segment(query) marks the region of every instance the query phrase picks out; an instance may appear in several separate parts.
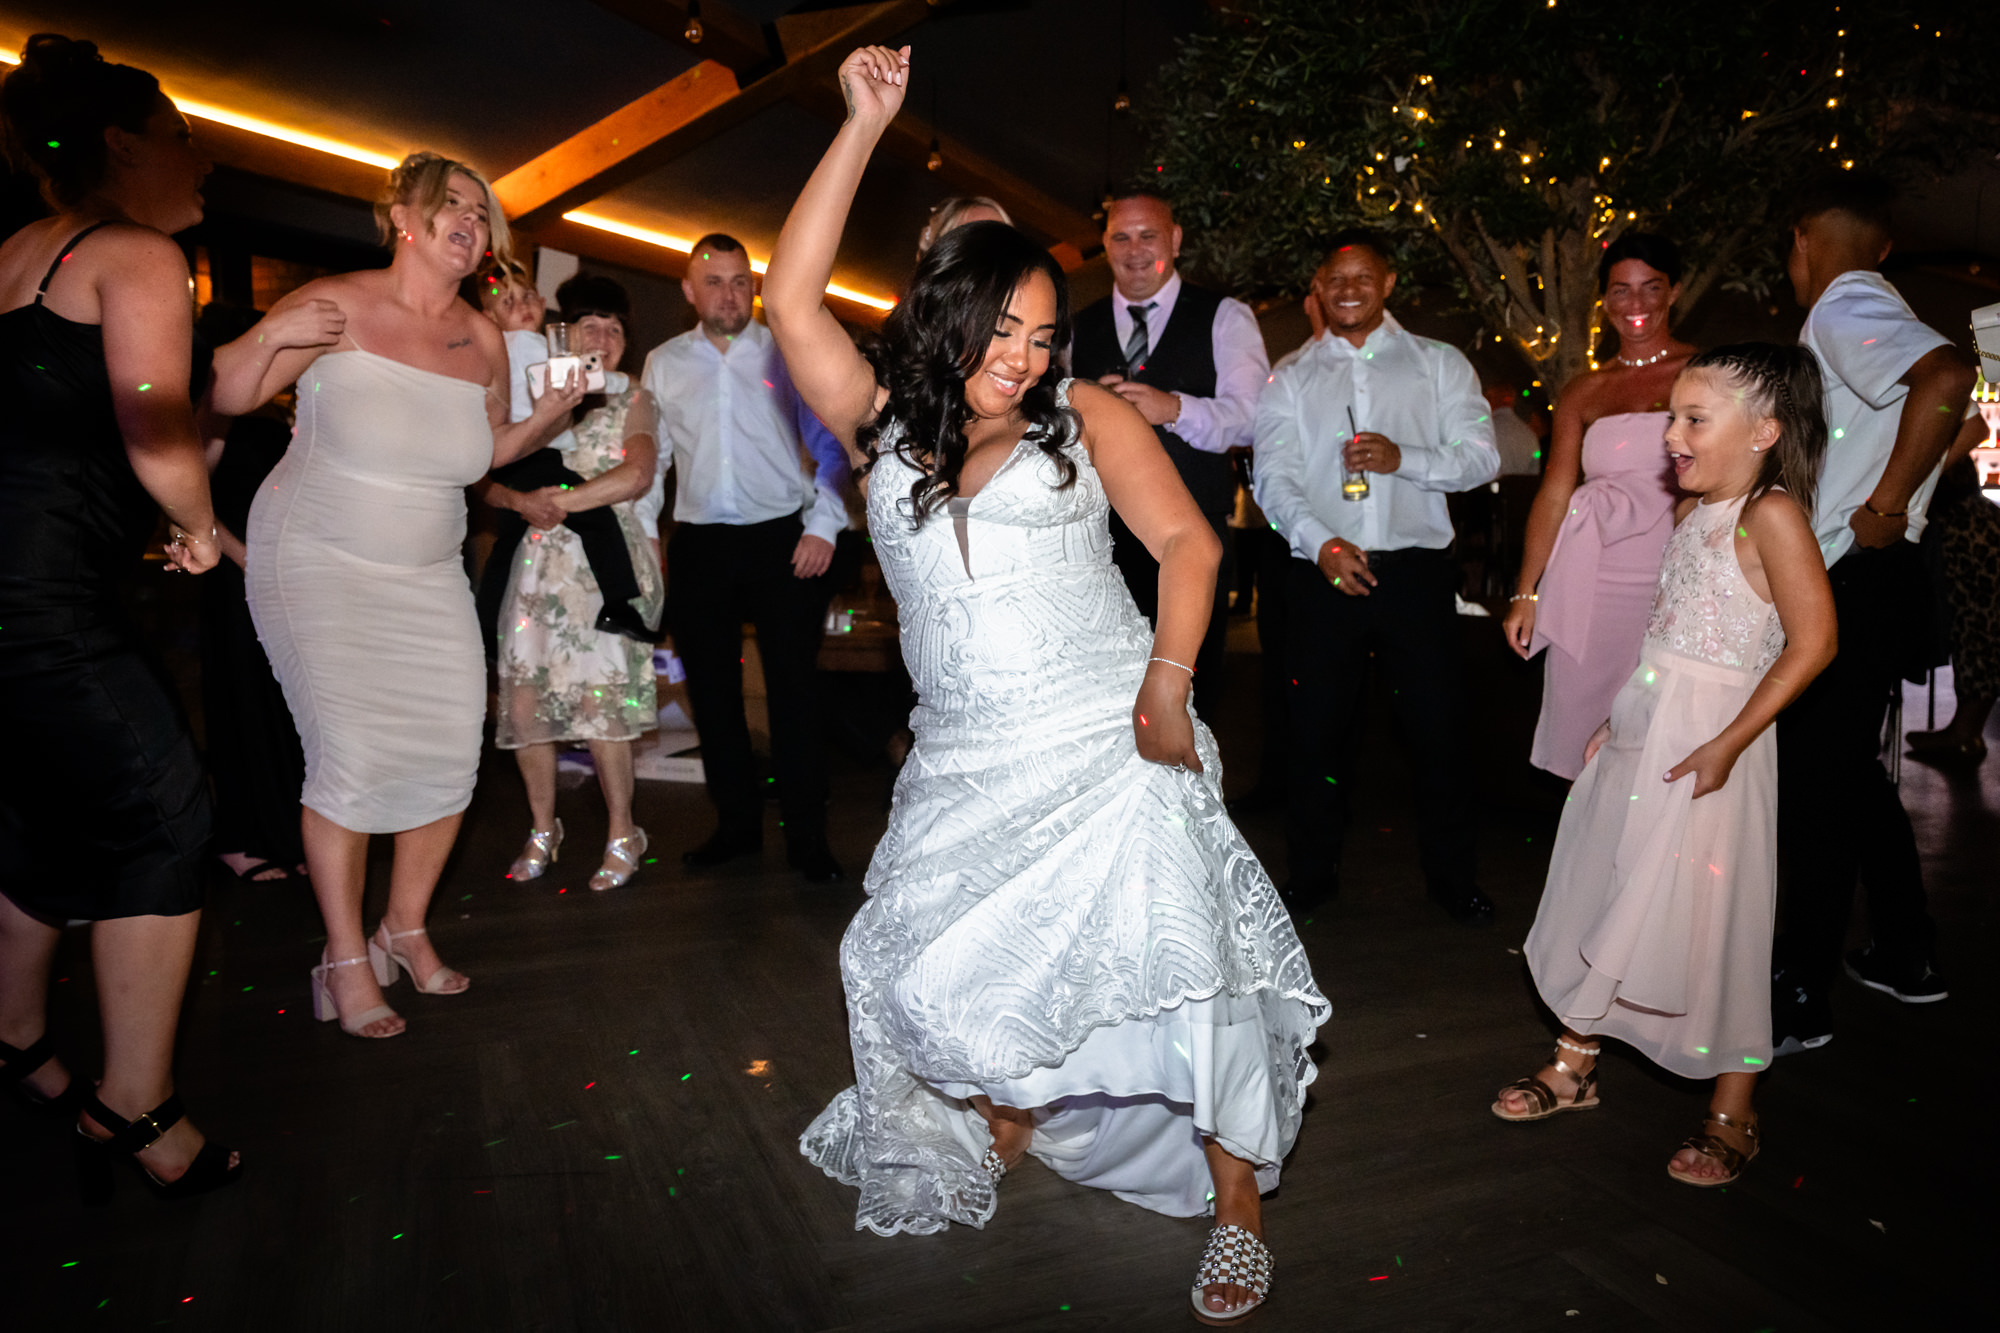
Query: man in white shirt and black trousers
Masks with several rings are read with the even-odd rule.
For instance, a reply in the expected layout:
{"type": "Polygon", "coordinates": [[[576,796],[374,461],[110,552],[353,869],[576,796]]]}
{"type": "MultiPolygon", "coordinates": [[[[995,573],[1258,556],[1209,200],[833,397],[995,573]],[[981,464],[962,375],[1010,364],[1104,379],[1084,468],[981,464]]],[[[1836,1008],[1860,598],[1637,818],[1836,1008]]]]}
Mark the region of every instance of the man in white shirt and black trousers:
{"type": "Polygon", "coordinates": [[[754,770],[742,690],[742,625],[754,623],[767,693],[773,758],[789,863],[813,883],[834,882],[843,874],[825,843],[826,763],[819,725],[817,657],[832,589],[827,573],[847,514],[838,489],[846,467],[839,444],[801,403],[770,333],[752,318],[755,285],[746,250],[732,237],[713,233],[695,242],[683,288],[700,324],[649,353],[641,382],[658,403],[661,470],[676,468],[675,529],[667,545],[666,623],[685,668],[709,794],[719,814],[716,833],[682,858],[690,867],[709,867],[761,849],[763,795],[754,770]]]}
{"type": "MultiPolygon", "coordinates": [[[[1208,631],[1194,663],[1193,696],[1197,712],[1211,720],[1217,703],[1228,620],[1227,590],[1233,581],[1227,520],[1234,507],[1236,479],[1226,451],[1250,443],[1257,399],[1268,377],[1269,361],[1255,316],[1246,304],[1184,283],[1175,266],[1183,238],[1167,202],[1157,195],[1137,193],[1112,201],[1103,238],[1116,289],[1075,316],[1071,373],[1109,386],[1137,408],[1153,428],[1195,502],[1213,526],[1225,552],[1208,631]]],[[[1111,519],[1114,558],[1141,612],[1151,621],[1157,616],[1159,566],[1114,513],[1111,519]]]]}
{"type": "Polygon", "coordinates": [[[1847,971],[1863,984],[1911,1004],[1945,999],[1912,824],[1879,758],[1885,713],[1904,675],[1920,675],[1928,665],[1930,592],[1918,544],[1943,455],[1960,425],[1976,375],[1970,359],[1918,318],[1877,269],[1889,252],[1892,188],[1873,173],[1833,171],[1807,185],[1797,198],[1788,268],[1796,299],[1810,311],[1799,341],[1814,353],[1824,377],[1829,442],[1813,520],[1839,617],[1837,658],[1779,718],[1779,856],[1784,879],[1783,924],[1773,988],[1774,1046],[1781,1055],[1824,1045],[1833,1033],[1829,991],[1840,963],[1858,877],[1866,892],[1873,941],[1846,956],[1847,971]]]}
{"type": "Polygon", "coordinates": [[[1384,307],[1396,280],[1386,242],[1363,230],[1338,235],[1312,286],[1328,327],[1274,372],[1257,412],[1255,496],[1291,547],[1288,631],[1292,720],[1286,903],[1296,915],[1337,893],[1350,793],[1358,775],[1352,759],[1372,653],[1386,672],[1417,783],[1420,855],[1428,891],[1455,919],[1490,921],[1494,907],[1475,884],[1476,800],[1461,759],[1466,723],[1464,670],[1455,598],[1461,576],[1448,551],[1454,538],[1445,495],[1490,482],[1499,466],[1489,409],[1468,359],[1450,345],[1407,333],[1384,307]],[[1366,476],[1366,498],[1344,498],[1344,471],[1366,476]]]}

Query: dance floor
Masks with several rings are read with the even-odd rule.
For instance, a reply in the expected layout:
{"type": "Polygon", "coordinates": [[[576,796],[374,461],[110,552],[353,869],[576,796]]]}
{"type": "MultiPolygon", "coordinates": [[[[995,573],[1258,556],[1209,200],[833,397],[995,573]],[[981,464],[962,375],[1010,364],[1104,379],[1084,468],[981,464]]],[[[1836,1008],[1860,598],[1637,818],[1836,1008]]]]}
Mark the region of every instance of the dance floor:
{"type": "MultiPolygon", "coordinates": [[[[621,892],[585,891],[604,819],[592,789],[564,794],[569,851],[548,879],[517,887],[501,877],[528,823],[511,762],[493,754],[430,924],[444,957],[474,978],[458,998],[390,992],[411,1026],[394,1041],[360,1042],[312,1020],[306,978],[322,933],[303,889],[219,883],[205,921],[182,1033],[180,1083],[205,1129],[244,1151],[248,1178],[224,1193],[163,1206],[125,1177],[109,1210],[87,1215],[71,1193],[66,1129],[1,1105],[0,1233],[7,1329],[874,1330],[1159,1329],[1192,1326],[1185,1295],[1207,1230],[1068,1185],[1031,1160],[1007,1179],[988,1228],[890,1240],[853,1229],[854,1195],[799,1157],[796,1136],[851,1076],[836,949],[886,812],[886,761],[838,764],[832,844],[851,869],[848,884],[812,889],[784,869],[774,809],[763,860],[691,875],[678,859],[710,826],[698,787],[646,783],[637,806],[657,860],[621,892]]],[[[1301,930],[1333,1008],[1300,1141],[1264,1214],[1277,1279],[1257,1329],[1776,1330],[1993,1326],[1994,869],[2000,849],[2000,758],[1964,777],[1906,764],[1903,787],[1924,847],[1952,998],[1916,1008],[1842,982],[1837,1040],[1823,1050],[1779,1061],[1760,1097],[1767,1148],[1737,1186],[1703,1192],[1669,1181],[1663,1165],[1704,1107],[1704,1092],[1612,1048],[1597,1113],[1522,1127],[1488,1114],[1494,1088],[1537,1067],[1549,1046],[1518,951],[1534,910],[1559,800],[1524,764],[1538,681],[1501,651],[1493,621],[1468,621],[1481,707],[1467,779],[1482,791],[1484,883],[1501,910],[1492,929],[1456,927],[1421,896],[1406,778],[1379,709],[1348,858],[1346,895],[1301,930]]],[[[65,937],[52,1014],[59,1042],[94,1069],[94,999],[84,932],[65,937]]],[[[1256,751],[1253,656],[1231,657],[1233,696],[1221,720],[1233,794],[1250,784],[1256,751]]],[[[1265,814],[1245,828],[1282,879],[1279,820],[1265,814]]]]}

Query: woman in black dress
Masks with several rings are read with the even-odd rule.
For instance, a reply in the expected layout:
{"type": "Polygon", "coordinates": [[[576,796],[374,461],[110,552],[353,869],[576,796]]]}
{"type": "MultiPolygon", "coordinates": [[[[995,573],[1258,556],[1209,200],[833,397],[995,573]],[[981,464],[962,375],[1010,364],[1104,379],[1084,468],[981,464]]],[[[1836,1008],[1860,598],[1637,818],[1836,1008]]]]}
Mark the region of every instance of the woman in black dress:
{"type": "Polygon", "coordinates": [[[148,73],[103,61],[89,42],[36,34],[0,90],[10,149],[33,166],[56,213],[0,244],[0,592],[0,723],[16,759],[0,767],[0,1043],[0,1077],[32,1102],[79,1105],[79,1175],[87,1203],[108,1198],[112,1160],[130,1159],[163,1195],[198,1193],[236,1178],[237,1155],[202,1139],[172,1090],[174,1027],[196,941],[210,813],[203,771],[172,689],[119,612],[113,591],[165,511],[173,536],[166,552],[173,568],[200,574],[219,556],[203,456],[189,400],[192,315],[185,258],[169,236],[202,219],[200,185],[208,170],[181,115],[148,73]],[[62,924],[89,920],[105,1044],[105,1075],[94,1092],[52,1058],[46,1032],[46,985],[62,924]]]}

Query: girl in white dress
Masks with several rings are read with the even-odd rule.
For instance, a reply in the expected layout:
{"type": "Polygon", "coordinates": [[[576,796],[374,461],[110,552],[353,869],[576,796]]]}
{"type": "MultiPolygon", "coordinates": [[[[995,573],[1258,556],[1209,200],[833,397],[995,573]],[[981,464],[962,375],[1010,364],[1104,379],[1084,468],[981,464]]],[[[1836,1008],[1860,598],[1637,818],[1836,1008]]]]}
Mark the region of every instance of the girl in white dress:
{"type": "Polygon", "coordinates": [[[1723,347],[1695,356],[1674,383],[1666,440],[1685,498],[1679,503],[1638,665],[1586,749],[1586,764],[1564,809],[1544,897],[1524,950],[1540,994],[1565,1027],[1550,1065],[1502,1090],[1491,1109],[1504,1120],[1529,1121],[1596,1106],[1597,1039],[1614,1036],[1682,1077],[1716,1080],[1708,1116],[1667,1165],[1672,1178],[1696,1186],[1726,1185],[1758,1153],[1759,1139],[1752,1103],[1755,1078],[1772,1057],[1768,986],[1775,897],[1776,739],[1770,724],[1835,655],[1832,593],[1809,520],[1826,439],[1818,364],[1805,349],[1758,343],[1723,347]]]}
{"type": "Polygon", "coordinates": [[[1222,809],[1215,741],[1189,710],[1190,669],[1209,611],[1219,545],[1143,419],[1113,394],[1047,374],[1070,333],[1063,276],[1046,252],[1002,222],[979,221],[946,233],[924,258],[870,365],[821,303],[848,209],[868,156],[903,100],[908,51],[857,50],[839,71],[850,114],[793,210],[772,259],[763,294],[768,320],[803,396],[866,472],[870,535],[898,605],[904,655],[918,692],[913,745],[841,954],[857,1080],[802,1135],[802,1152],[831,1175],[861,1189],[857,1225],[885,1235],[990,1219],[1000,1178],[1029,1151],[1059,1174],[1175,1217],[1214,1213],[1217,1225],[1189,1297],[1197,1319],[1233,1324],[1262,1303],[1271,1272],[1258,1209],[1298,1131],[1303,1091],[1316,1072],[1305,1050],[1329,1012],[1273,886],[1222,809]],[[1158,632],[1140,616],[1110,559],[1109,514],[1114,507],[1161,563],[1158,632]]]}

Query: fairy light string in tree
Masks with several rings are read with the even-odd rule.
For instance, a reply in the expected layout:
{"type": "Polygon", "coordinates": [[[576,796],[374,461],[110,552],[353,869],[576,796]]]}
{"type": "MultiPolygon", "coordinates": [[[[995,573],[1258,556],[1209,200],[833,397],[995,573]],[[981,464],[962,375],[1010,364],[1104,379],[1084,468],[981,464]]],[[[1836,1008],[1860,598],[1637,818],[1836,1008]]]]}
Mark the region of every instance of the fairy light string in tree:
{"type": "Polygon", "coordinates": [[[1247,297],[1293,297],[1305,291],[1325,237],[1348,225],[1372,225],[1393,237],[1406,274],[1448,281],[1535,375],[1555,387],[1590,366],[1598,256],[1622,232],[1639,227],[1671,233],[1689,261],[1681,317],[1714,291],[1735,288],[1761,297],[1781,271],[1780,217],[1793,184],[1828,163],[1867,161],[1910,176],[1949,167],[1976,151],[2000,105],[2000,86],[1980,79],[1970,14],[1897,0],[1778,6],[1716,0],[1637,6],[1612,0],[1463,0],[1447,5],[1390,0],[1235,0],[1208,29],[1183,40],[1145,100],[1146,182],[1170,195],[1188,236],[1183,265],[1212,283],[1247,297]]]}

